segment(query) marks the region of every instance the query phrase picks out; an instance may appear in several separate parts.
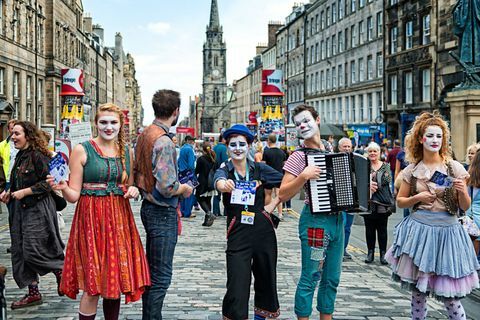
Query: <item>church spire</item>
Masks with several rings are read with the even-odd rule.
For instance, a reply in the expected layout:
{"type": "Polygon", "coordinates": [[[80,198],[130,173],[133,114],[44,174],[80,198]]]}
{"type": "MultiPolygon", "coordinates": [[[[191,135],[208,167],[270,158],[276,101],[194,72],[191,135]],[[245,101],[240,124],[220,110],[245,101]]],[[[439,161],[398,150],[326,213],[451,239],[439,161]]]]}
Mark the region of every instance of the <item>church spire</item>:
{"type": "Polygon", "coordinates": [[[218,30],[220,27],[219,17],[217,1],[216,0],[212,0],[211,5],[210,19],[209,28],[211,30],[218,30]]]}

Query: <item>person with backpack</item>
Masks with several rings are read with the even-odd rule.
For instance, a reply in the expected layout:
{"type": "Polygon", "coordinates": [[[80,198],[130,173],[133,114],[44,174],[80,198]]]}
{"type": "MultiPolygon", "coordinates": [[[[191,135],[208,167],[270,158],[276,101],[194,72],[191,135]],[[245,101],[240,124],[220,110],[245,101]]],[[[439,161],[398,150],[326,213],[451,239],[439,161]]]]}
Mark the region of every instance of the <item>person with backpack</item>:
{"type": "Polygon", "coordinates": [[[202,145],[203,155],[197,159],[195,170],[199,184],[195,190],[195,196],[201,208],[205,213],[205,217],[202,226],[211,227],[216,217],[212,214],[212,198],[215,194],[213,183],[209,177],[211,174],[213,175],[216,168],[216,156],[214,151],[212,150],[209,142],[204,142],[202,145]]]}
{"type": "Polygon", "coordinates": [[[376,142],[371,142],[366,149],[371,165],[371,214],[363,215],[365,223],[365,234],[368,251],[365,263],[372,263],[374,259],[375,246],[377,235],[380,253],[380,263],[387,266],[388,262],[384,259],[387,248],[387,231],[388,219],[391,214],[391,209],[394,203],[392,192],[390,186],[392,179],[392,174],[389,163],[380,161],[380,147],[376,142]]]}

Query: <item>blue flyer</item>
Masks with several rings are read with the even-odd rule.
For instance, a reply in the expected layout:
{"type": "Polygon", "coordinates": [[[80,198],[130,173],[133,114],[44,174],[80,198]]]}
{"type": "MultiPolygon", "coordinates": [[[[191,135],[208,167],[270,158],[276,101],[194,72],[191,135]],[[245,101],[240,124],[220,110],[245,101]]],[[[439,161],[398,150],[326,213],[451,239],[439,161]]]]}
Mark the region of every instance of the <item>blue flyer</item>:
{"type": "Polygon", "coordinates": [[[57,182],[57,184],[61,181],[66,181],[68,178],[69,174],[69,170],[68,166],[65,161],[65,160],[60,153],[57,153],[49,162],[49,168],[50,176],[51,174],[54,178],[56,184],[57,182]]]}
{"type": "Polygon", "coordinates": [[[254,205],[255,201],[256,185],[256,181],[240,181],[236,180],[235,183],[235,189],[231,195],[231,199],[230,203],[234,204],[249,205],[254,205]]]}

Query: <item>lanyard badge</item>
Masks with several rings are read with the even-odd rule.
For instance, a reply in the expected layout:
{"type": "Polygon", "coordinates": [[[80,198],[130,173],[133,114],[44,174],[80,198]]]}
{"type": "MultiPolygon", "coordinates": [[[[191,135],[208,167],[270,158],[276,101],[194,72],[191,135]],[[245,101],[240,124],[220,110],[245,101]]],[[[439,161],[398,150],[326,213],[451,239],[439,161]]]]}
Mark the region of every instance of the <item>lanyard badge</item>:
{"type": "Polygon", "coordinates": [[[252,206],[255,204],[256,186],[256,181],[249,181],[249,171],[247,166],[245,180],[241,180],[237,172],[235,170],[234,172],[236,180],[235,183],[235,190],[232,191],[230,203],[235,204],[244,205],[244,210],[241,214],[241,223],[244,224],[254,225],[255,213],[248,210],[248,206],[252,206]]]}

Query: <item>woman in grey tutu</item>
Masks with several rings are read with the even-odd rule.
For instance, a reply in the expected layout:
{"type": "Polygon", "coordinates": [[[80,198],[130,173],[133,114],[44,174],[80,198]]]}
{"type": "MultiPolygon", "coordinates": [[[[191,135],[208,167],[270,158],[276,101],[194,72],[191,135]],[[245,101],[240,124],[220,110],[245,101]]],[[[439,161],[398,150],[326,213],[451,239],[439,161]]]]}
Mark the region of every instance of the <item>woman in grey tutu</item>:
{"type": "Polygon", "coordinates": [[[396,227],[393,245],[387,253],[386,258],[392,267],[394,280],[401,282],[403,287],[412,290],[412,319],[426,320],[427,310],[427,295],[432,296],[443,302],[450,319],[466,319],[466,314],[459,299],[467,295],[475,288],[479,288],[479,279],[476,271],[480,269],[470,238],[459,223],[456,215],[459,209],[466,210],[471,206],[465,180],[469,175],[460,163],[451,159],[448,144],[450,132],[446,123],[438,113],[422,113],[415,121],[411,130],[406,138],[406,157],[410,164],[403,172],[403,181],[397,196],[397,205],[401,208],[412,208],[412,213],[401,221],[396,227]]]}

